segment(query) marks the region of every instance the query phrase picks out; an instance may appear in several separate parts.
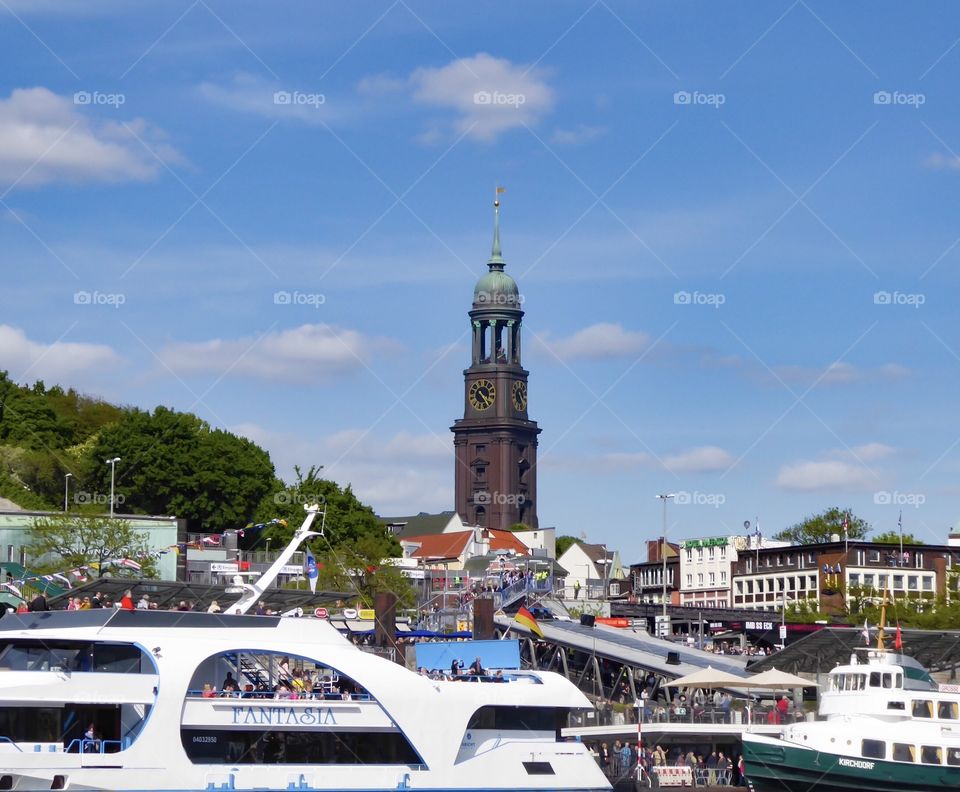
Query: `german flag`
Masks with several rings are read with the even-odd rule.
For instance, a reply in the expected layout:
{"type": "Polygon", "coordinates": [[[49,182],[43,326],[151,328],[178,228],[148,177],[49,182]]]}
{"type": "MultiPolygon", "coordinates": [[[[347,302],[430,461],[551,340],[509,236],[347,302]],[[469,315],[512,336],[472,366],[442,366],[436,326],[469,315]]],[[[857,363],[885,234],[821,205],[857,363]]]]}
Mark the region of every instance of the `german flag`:
{"type": "Polygon", "coordinates": [[[515,617],[515,622],[528,629],[538,637],[543,638],[544,635],[538,623],[530,611],[526,608],[521,606],[515,617]]]}

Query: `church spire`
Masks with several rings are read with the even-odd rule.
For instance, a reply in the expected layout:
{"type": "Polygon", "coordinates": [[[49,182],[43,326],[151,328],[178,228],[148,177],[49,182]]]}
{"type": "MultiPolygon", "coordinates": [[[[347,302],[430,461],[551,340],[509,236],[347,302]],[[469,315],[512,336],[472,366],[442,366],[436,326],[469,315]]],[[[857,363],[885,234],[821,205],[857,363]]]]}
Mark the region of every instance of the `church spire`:
{"type": "Polygon", "coordinates": [[[491,271],[497,270],[502,271],[505,263],[502,258],[499,227],[499,210],[500,204],[499,195],[506,190],[502,187],[496,187],[494,206],[495,213],[494,226],[494,235],[491,256],[487,263],[491,271]]]}

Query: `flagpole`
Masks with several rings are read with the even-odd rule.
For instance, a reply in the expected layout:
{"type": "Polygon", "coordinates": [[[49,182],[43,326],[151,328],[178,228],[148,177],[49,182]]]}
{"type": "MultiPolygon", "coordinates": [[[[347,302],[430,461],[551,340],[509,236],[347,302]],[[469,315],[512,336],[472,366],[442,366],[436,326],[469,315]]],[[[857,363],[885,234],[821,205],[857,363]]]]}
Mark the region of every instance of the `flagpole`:
{"type": "Polygon", "coordinates": [[[899,529],[899,541],[900,539],[899,548],[900,552],[898,566],[904,566],[903,561],[903,541],[902,518],[902,509],[899,515],[898,523],[899,529]]]}

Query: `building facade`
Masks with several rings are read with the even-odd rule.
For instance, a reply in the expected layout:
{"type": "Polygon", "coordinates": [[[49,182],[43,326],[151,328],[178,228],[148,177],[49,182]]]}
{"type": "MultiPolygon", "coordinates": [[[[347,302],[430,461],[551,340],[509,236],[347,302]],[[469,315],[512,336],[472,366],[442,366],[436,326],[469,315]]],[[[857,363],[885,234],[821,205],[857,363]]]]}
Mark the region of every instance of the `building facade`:
{"type": "Polygon", "coordinates": [[[902,554],[899,546],[862,541],[838,542],[761,549],[740,553],[732,572],[731,606],[775,611],[804,600],[811,607],[827,614],[843,611],[843,597],[864,596],[879,600],[886,589],[894,599],[903,597],[929,599],[957,595],[957,574],[960,570],[960,538],[951,537],[948,545],[904,545],[902,554]]]}
{"type": "Polygon", "coordinates": [[[629,577],[632,593],[640,603],[663,604],[666,593],[666,605],[679,605],[680,546],[661,539],[647,541],[647,561],[630,565],[629,577]],[[664,566],[666,575],[666,586],[664,586],[664,566]]]}
{"type": "Polygon", "coordinates": [[[679,605],[711,608],[716,607],[721,608],[729,606],[732,566],[737,561],[736,536],[691,539],[680,543],[679,590],[679,605]]]}
{"type": "Polygon", "coordinates": [[[495,225],[493,245],[487,272],[476,284],[470,316],[472,341],[470,366],[464,370],[464,414],[453,425],[455,456],[455,511],[469,524],[504,530],[518,523],[538,529],[537,509],[536,462],[538,425],[528,417],[528,373],[522,366],[521,348],[522,300],[516,282],[504,272],[499,233],[499,201],[495,201],[495,225]]]}

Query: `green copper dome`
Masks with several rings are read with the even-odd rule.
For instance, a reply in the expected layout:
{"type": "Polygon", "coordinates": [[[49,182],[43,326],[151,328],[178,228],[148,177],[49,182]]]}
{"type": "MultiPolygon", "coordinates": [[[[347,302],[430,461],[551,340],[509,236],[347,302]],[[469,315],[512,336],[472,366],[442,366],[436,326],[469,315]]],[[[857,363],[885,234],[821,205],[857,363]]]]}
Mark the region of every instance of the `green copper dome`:
{"type": "Polygon", "coordinates": [[[504,307],[519,308],[521,300],[517,284],[514,279],[501,270],[493,269],[482,276],[475,286],[473,303],[475,307],[504,307]]]}
{"type": "Polygon", "coordinates": [[[501,252],[499,229],[499,200],[495,200],[494,204],[495,210],[495,223],[493,244],[490,258],[488,262],[489,272],[482,276],[475,287],[473,304],[475,308],[483,307],[500,308],[519,308],[522,300],[515,280],[503,271],[505,264],[501,252]]]}

